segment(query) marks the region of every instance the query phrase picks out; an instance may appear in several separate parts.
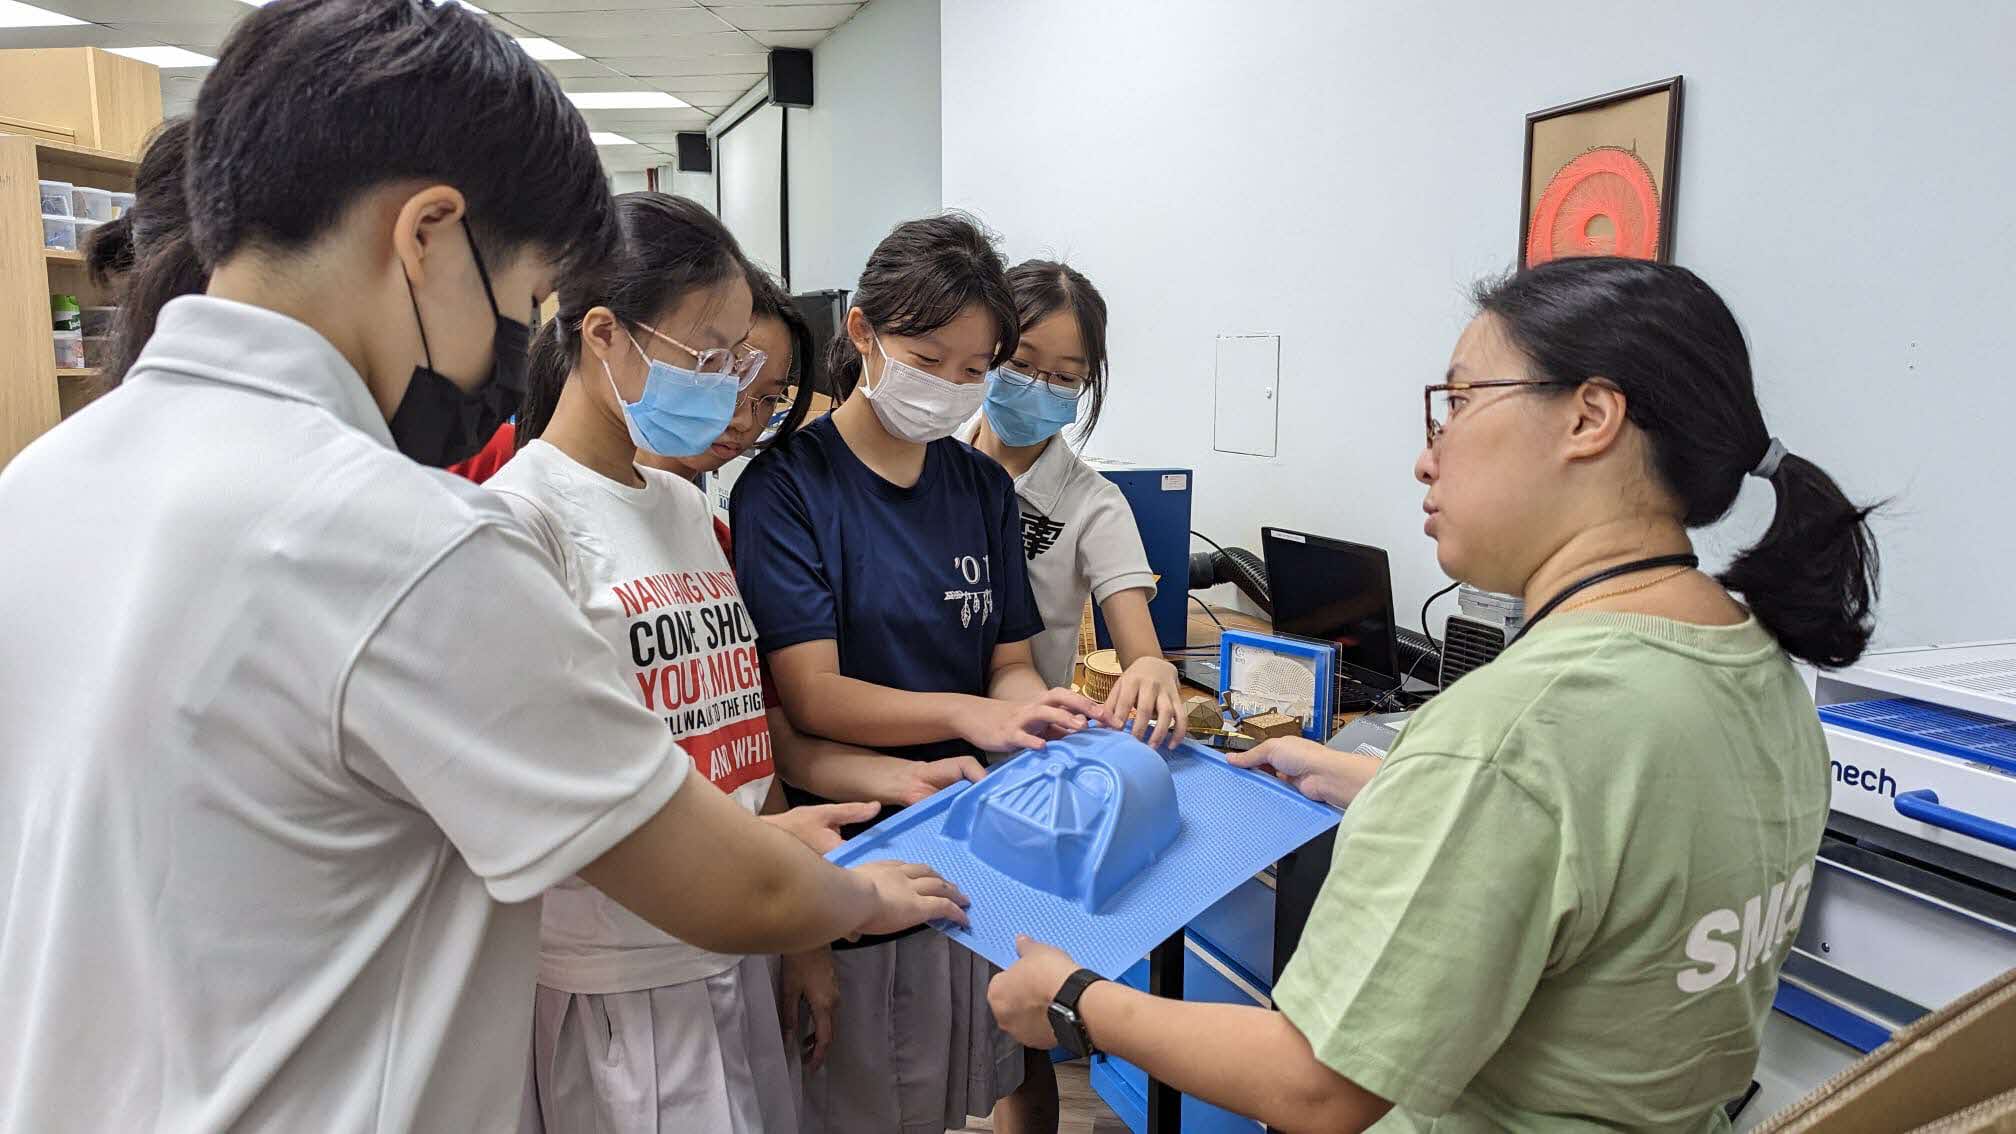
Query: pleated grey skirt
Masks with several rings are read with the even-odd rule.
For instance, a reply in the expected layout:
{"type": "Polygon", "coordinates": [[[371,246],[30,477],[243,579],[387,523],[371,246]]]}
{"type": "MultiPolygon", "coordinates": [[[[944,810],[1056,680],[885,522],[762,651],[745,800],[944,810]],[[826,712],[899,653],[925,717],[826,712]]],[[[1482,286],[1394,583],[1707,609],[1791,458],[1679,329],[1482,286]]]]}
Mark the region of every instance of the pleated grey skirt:
{"type": "Polygon", "coordinates": [[[776,958],[754,956],[717,975],[673,986],[614,994],[573,994],[541,986],[536,989],[532,1074],[524,1130],[535,1134],[798,1134],[799,1066],[787,1053],[777,1005],[776,958]]]}
{"type": "Polygon", "coordinates": [[[1023,1048],[997,1026],[986,999],[987,982],[996,970],[983,959],[937,933],[928,931],[866,948],[839,950],[834,953],[840,997],[833,1040],[822,1068],[805,1074],[800,1128],[803,1134],[935,1134],[963,1127],[969,1117],[985,1116],[1022,1082],[1023,1048]]]}

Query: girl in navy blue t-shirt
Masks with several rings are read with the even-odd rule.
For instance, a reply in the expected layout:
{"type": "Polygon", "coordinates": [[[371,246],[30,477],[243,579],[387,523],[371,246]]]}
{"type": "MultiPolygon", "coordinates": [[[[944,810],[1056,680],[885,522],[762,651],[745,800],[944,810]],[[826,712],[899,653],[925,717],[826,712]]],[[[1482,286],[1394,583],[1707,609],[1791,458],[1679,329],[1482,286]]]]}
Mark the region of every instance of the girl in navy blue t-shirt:
{"type": "MultiPolygon", "coordinates": [[[[986,374],[1014,351],[1019,323],[1002,262],[989,237],[966,217],[948,216],[900,224],[870,257],[831,361],[841,405],[756,460],[734,488],[735,567],[784,709],[798,731],[878,752],[809,746],[795,762],[779,751],[780,769],[800,800],[915,802],[918,790],[958,780],[974,754],[1032,747],[1105,714],[1098,705],[1070,691],[1046,689],[1033,663],[1030,642],[1044,628],[1029,587],[1013,481],[995,462],[951,437],[980,407],[986,374]]],[[[828,1060],[805,1078],[807,1128],[839,1134],[959,1128],[1017,1088],[1024,1078],[1023,1050],[997,1028],[985,1001],[989,966],[940,934],[917,934],[835,948],[840,997],[828,1060]]],[[[1054,1127],[1055,1080],[1038,1076],[1005,1116],[1010,1130],[1021,1114],[1054,1127]]]]}

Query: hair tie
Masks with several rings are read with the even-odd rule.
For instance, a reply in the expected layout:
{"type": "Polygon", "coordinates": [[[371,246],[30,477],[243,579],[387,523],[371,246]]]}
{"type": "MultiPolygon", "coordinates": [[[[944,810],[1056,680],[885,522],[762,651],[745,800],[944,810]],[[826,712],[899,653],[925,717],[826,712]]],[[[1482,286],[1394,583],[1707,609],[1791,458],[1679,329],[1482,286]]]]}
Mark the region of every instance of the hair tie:
{"type": "Polygon", "coordinates": [[[1770,440],[1765,453],[1752,470],[1750,475],[1768,480],[1774,477],[1788,452],[1782,442],[1774,436],[1770,440]]]}

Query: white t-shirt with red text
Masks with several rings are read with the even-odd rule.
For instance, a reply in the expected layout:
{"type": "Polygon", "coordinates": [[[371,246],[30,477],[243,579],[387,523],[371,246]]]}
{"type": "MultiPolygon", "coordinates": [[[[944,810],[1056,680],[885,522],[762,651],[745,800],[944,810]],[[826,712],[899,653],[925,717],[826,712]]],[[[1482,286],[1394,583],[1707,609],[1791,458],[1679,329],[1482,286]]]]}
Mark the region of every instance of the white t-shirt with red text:
{"type": "MultiPolygon", "coordinates": [[[[669,473],[642,467],[643,488],[615,482],[585,467],[551,445],[535,439],[487,482],[555,559],[567,589],[617,654],[635,696],[662,719],[701,775],[754,813],[760,810],[772,785],[773,765],[753,624],[714,532],[708,501],[697,487],[669,473]]],[[[616,993],[679,984],[724,972],[738,960],[679,941],[650,925],[578,878],[571,878],[544,897],[539,982],[574,993],[616,993]]]]}

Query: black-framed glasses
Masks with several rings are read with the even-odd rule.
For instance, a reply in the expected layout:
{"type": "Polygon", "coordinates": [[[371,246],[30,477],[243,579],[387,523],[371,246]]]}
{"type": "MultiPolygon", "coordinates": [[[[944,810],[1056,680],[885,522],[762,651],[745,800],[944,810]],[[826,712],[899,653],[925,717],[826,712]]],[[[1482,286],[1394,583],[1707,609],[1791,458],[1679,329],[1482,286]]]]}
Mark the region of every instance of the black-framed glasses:
{"type": "Polygon", "coordinates": [[[1468,400],[1467,393],[1473,390],[1562,386],[1566,384],[1552,379],[1487,379],[1478,381],[1435,384],[1424,387],[1424,415],[1427,444],[1432,448],[1447,429],[1454,417],[1460,414],[1468,400]]]}
{"type": "Polygon", "coordinates": [[[1029,387],[1040,381],[1050,386],[1058,394],[1075,401],[1082,397],[1090,381],[1086,377],[1065,372],[1049,371],[1031,367],[1020,371],[1004,365],[998,369],[1003,381],[1012,386],[1029,387]]]}

